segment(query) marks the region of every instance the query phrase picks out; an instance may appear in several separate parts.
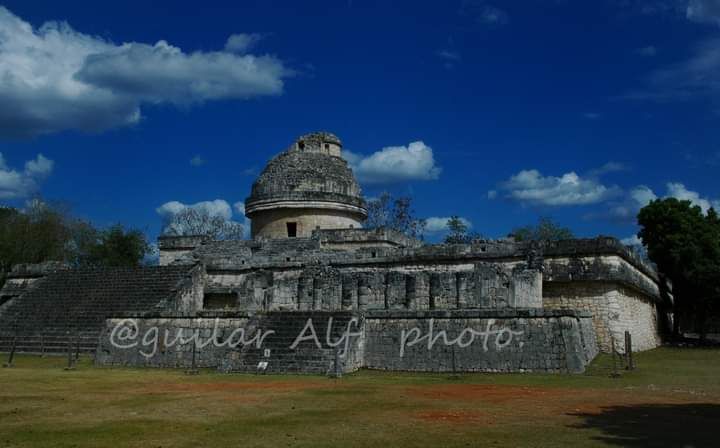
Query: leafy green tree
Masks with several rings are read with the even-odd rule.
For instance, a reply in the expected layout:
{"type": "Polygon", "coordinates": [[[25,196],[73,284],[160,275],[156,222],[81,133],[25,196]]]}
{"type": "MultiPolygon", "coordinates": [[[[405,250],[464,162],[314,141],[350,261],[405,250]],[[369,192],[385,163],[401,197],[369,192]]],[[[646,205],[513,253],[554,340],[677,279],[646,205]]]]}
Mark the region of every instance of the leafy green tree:
{"type": "Polygon", "coordinates": [[[91,242],[84,259],[79,260],[81,264],[96,266],[115,267],[135,267],[141,264],[145,255],[149,250],[149,245],[143,233],[138,230],[125,230],[122,225],[118,224],[107,229],[97,232],[97,239],[91,242]]]}
{"type": "Polygon", "coordinates": [[[15,264],[22,263],[38,263],[46,261],[67,261],[69,257],[69,251],[71,235],[66,222],[66,217],[60,209],[39,201],[32,201],[25,210],[21,211],[13,208],[0,208],[0,283],[4,283],[5,278],[15,264]]]}
{"type": "Polygon", "coordinates": [[[49,261],[60,261],[76,266],[136,266],[141,262],[149,247],[144,235],[136,230],[126,230],[117,225],[105,230],[98,230],[88,223],[72,217],[62,204],[51,204],[35,199],[23,210],[11,208],[0,208],[0,288],[14,265],[22,263],[39,263],[49,261]]]}
{"type": "Polygon", "coordinates": [[[554,241],[575,238],[571,229],[564,227],[547,217],[541,217],[536,225],[529,225],[516,228],[512,231],[511,236],[517,241],[542,241],[547,240],[554,241]]]}
{"type": "Polygon", "coordinates": [[[720,301],[720,220],[715,210],[711,209],[705,215],[699,206],[693,206],[691,202],[670,198],[653,200],[638,213],[638,222],[641,228],[638,234],[647,250],[649,258],[657,265],[659,271],[672,280],[674,301],[674,324],[673,333],[678,337],[682,326],[681,321],[687,316],[694,316],[702,337],[704,338],[706,321],[709,316],[718,312],[720,301]]]}
{"type": "Polygon", "coordinates": [[[367,207],[368,213],[368,217],[365,224],[368,228],[385,228],[398,231],[407,235],[413,238],[423,239],[424,231],[426,223],[425,220],[417,218],[412,207],[412,199],[409,197],[401,197],[395,198],[385,191],[376,199],[368,202],[367,207]]]}

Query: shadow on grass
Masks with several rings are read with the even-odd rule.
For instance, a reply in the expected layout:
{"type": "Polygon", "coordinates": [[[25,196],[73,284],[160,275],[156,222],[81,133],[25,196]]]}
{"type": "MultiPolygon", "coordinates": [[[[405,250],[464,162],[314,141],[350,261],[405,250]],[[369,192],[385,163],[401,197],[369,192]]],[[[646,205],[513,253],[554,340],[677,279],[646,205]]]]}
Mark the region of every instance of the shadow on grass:
{"type": "Polygon", "coordinates": [[[582,418],[585,422],[573,427],[599,430],[604,434],[595,438],[609,444],[626,447],[681,447],[694,448],[719,446],[717,431],[720,425],[720,404],[697,403],[699,404],[656,404],[604,407],[599,414],[579,413],[570,415],[582,418]]]}

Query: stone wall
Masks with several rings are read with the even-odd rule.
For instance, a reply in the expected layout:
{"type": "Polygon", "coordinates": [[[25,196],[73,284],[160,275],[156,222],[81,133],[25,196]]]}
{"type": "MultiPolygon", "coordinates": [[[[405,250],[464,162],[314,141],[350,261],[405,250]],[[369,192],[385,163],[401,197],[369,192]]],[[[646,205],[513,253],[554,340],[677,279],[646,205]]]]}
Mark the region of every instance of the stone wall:
{"type": "Polygon", "coordinates": [[[198,235],[192,236],[162,236],[158,237],[159,261],[159,265],[162,266],[168,265],[176,260],[188,255],[194,250],[207,242],[207,237],[198,235]]]}
{"type": "Polygon", "coordinates": [[[312,238],[318,240],[321,248],[329,250],[339,250],[354,251],[359,249],[386,248],[394,248],[403,247],[416,248],[422,246],[422,241],[409,237],[402,233],[391,229],[379,228],[367,229],[355,228],[318,229],[312,232],[312,238]]]}
{"type": "Polygon", "coordinates": [[[361,269],[357,268],[340,269],[325,265],[280,269],[260,269],[232,273],[215,271],[210,273],[205,291],[219,293],[235,293],[237,297],[237,309],[250,311],[293,310],[307,311],[368,310],[378,309],[417,310],[480,308],[484,309],[507,308],[538,308],[542,306],[542,277],[540,271],[491,263],[477,263],[473,265],[462,266],[462,270],[440,269],[416,267],[412,269],[390,268],[361,269]]]}
{"type": "Polygon", "coordinates": [[[168,367],[183,368],[196,367],[214,368],[224,372],[254,372],[259,370],[276,373],[316,373],[349,372],[362,367],[389,370],[457,372],[521,372],[532,371],[581,373],[597,353],[589,315],[575,312],[533,310],[415,312],[393,311],[347,312],[273,312],[256,314],[233,312],[224,313],[132,315],[108,319],[96,355],[96,364],[108,366],[168,367]]]}
{"type": "Polygon", "coordinates": [[[555,311],[468,311],[453,312],[385,313],[370,313],[365,320],[365,366],[369,368],[393,370],[452,372],[528,372],[535,371],[581,373],[598,352],[589,314],[555,311]]]}
{"type": "Polygon", "coordinates": [[[214,368],[224,372],[256,372],[260,363],[268,363],[262,371],[270,373],[304,373],[327,374],[335,371],[346,372],[357,370],[362,364],[361,342],[362,318],[351,313],[291,312],[257,313],[204,313],[200,316],[188,314],[150,314],[108,319],[96,355],[96,364],[107,366],[190,368],[194,357],[197,368],[214,368]],[[138,336],[131,339],[124,337],[129,335],[138,336]]]}
{"type": "Polygon", "coordinates": [[[548,308],[583,310],[593,315],[593,325],[600,349],[604,352],[610,352],[611,338],[614,338],[616,349],[624,353],[624,332],[628,331],[632,334],[633,347],[635,351],[647,350],[659,346],[661,342],[658,320],[657,303],[655,299],[633,289],[611,282],[577,281],[573,282],[546,282],[543,287],[543,307],[548,308]]]}
{"type": "Polygon", "coordinates": [[[279,208],[272,210],[267,210],[254,215],[251,223],[253,236],[259,238],[288,238],[287,223],[296,223],[296,237],[310,237],[313,231],[317,229],[362,228],[362,222],[356,214],[345,211],[321,208],[311,208],[311,204],[306,204],[308,208],[279,208]]]}

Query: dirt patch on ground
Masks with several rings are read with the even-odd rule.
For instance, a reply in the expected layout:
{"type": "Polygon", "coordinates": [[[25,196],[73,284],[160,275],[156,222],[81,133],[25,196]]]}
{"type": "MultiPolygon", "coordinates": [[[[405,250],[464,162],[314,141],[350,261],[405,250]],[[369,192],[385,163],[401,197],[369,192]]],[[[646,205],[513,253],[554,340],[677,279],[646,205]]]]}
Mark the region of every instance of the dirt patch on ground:
{"type": "Polygon", "coordinates": [[[495,419],[485,413],[473,411],[459,411],[437,410],[435,411],[428,411],[420,412],[415,415],[415,418],[428,422],[451,423],[459,424],[468,423],[487,425],[495,424],[495,419]]]}
{"type": "Polygon", "coordinates": [[[224,382],[202,383],[166,383],[154,384],[146,386],[147,390],[155,393],[176,392],[199,393],[228,392],[240,392],[245,391],[249,392],[258,391],[299,391],[324,387],[323,385],[297,381],[279,381],[277,382],[256,383],[252,382],[245,383],[241,382],[224,382]]]}
{"type": "Polygon", "coordinates": [[[449,400],[455,401],[478,400],[496,404],[517,400],[540,400],[557,398],[568,394],[567,389],[538,388],[522,386],[490,385],[446,384],[448,385],[443,385],[420,387],[409,389],[408,393],[415,396],[434,399],[449,400]]]}

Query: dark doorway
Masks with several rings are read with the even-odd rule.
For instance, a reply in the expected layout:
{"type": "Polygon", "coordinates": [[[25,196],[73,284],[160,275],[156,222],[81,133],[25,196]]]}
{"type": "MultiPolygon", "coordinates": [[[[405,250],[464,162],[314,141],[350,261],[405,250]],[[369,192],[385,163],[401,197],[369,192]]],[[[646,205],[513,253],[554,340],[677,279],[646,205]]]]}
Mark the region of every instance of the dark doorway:
{"type": "Polygon", "coordinates": [[[297,223],[295,222],[288,222],[286,223],[287,227],[287,236],[290,237],[296,237],[297,233],[297,223]]]}

